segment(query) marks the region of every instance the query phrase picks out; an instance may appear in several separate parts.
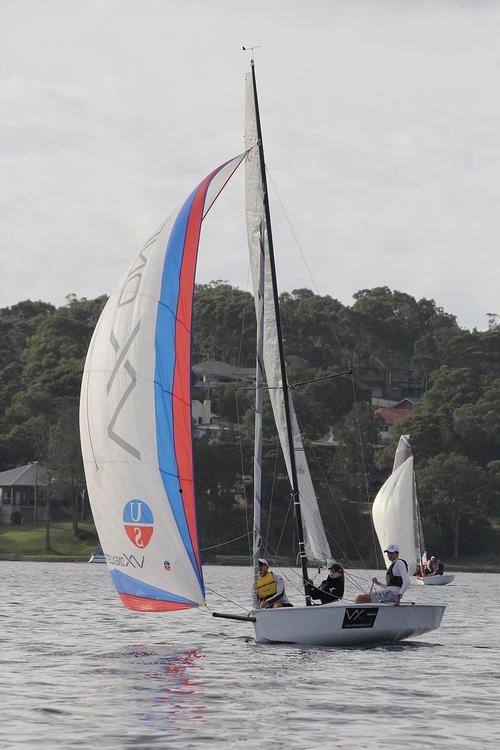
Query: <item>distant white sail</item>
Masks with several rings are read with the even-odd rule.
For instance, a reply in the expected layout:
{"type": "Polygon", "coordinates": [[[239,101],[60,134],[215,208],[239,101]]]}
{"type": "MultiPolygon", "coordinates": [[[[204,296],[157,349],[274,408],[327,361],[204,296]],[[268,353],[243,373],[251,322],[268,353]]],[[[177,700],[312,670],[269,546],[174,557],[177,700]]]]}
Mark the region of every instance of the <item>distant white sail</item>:
{"type": "MultiPolygon", "coordinates": [[[[413,466],[413,456],[409,456],[390,476],[379,491],[373,503],[372,510],[373,522],[382,553],[390,543],[398,544],[400,549],[399,557],[407,562],[410,575],[414,574],[417,568],[417,562],[421,559],[415,527],[414,501],[413,490],[414,485],[413,466]]],[[[389,563],[384,557],[387,568],[389,563]]]]}
{"type": "Polygon", "coordinates": [[[395,454],[394,458],[393,467],[393,472],[412,455],[412,450],[409,435],[401,435],[398,444],[395,454]]]}
{"type": "MultiPolygon", "coordinates": [[[[274,305],[271,269],[268,250],[268,234],[266,222],[260,157],[257,145],[257,129],[254,96],[251,76],[247,75],[245,148],[247,152],[246,163],[246,206],[247,228],[257,320],[263,315],[263,358],[265,373],[277,429],[289,476],[291,481],[291,464],[282,387],[277,324],[274,305]]],[[[324,561],[332,559],[310,474],[292,400],[290,395],[290,410],[295,458],[304,530],[306,556],[311,560],[324,561]]]]}

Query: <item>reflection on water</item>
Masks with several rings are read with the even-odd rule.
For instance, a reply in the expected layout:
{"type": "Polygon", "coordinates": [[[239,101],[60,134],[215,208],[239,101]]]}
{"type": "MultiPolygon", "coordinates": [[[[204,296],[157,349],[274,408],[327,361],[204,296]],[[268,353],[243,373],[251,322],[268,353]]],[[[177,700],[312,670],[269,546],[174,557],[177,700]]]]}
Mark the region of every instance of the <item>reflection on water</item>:
{"type": "Polygon", "coordinates": [[[132,688],[142,694],[138,705],[143,709],[137,714],[139,720],[154,724],[158,728],[173,730],[177,727],[183,731],[189,730],[189,723],[202,721],[205,708],[202,701],[203,695],[203,682],[200,678],[200,672],[202,668],[201,655],[198,649],[179,650],[174,644],[162,643],[148,646],[133,646],[124,653],[135,660],[131,667],[135,676],[135,683],[132,688]]]}

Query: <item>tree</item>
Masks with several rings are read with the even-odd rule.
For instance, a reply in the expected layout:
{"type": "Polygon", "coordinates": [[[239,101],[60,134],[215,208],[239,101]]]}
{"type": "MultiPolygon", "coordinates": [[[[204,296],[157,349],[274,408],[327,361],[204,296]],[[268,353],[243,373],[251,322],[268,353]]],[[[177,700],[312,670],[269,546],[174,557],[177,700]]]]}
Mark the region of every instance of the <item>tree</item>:
{"type": "Polygon", "coordinates": [[[65,306],[58,309],[39,303],[26,302],[8,309],[8,319],[16,321],[25,336],[22,352],[16,354],[15,361],[0,373],[0,402],[3,395],[7,403],[0,421],[0,444],[3,467],[14,466],[30,461],[37,453],[34,436],[39,428],[39,416],[51,424],[56,424],[64,407],[63,402],[78,401],[84,362],[93,329],[106,300],[103,296],[90,301],[71,297],[65,306]],[[25,315],[32,313],[36,321],[36,327],[23,317],[19,318],[21,312],[25,315]],[[1,378],[7,373],[16,378],[14,382],[1,378]]]}
{"type": "Polygon", "coordinates": [[[454,427],[467,454],[470,458],[484,466],[495,460],[500,454],[500,423],[498,418],[500,407],[500,379],[496,379],[485,387],[481,396],[473,403],[467,403],[454,410],[453,417],[454,427]]]}
{"type": "Polygon", "coordinates": [[[210,358],[241,366],[254,364],[256,327],[253,296],[234,287],[224,281],[217,281],[195,286],[193,309],[192,342],[193,362],[210,358]]]}
{"type": "Polygon", "coordinates": [[[291,356],[296,357],[306,363],[308,367],[314,370],[345,370],[347,357],[346,350],[351,339],[346,318],[342,315],[346,308],[338,301],[329,296],[320,296],[307,289],[300,289],[280,295],[280,306],[285,352],[289,361],[291,356]]]}
{"type": "Polygon", "coordinates": [[[472,462],[465,456],[455,453],[436,455],[417,468],[417,473],[422,515],[423,519],[436,516],[441,524],[449,529],[452,542],[452,552],[454,559],[458,558],[465,533],[464,524],[466,520],[484,519],[495,498],[495,489],[491,480],[486,471],[472,462]]]}
{"type": "MultiPolygon", "coordinates": [[[[245,520],[246,507],[239,497],[241,494],[241,469],[237,474],[235,470],[241,463],[239,459],[239,446],[233,435],[232,440],[211,445],[205,437],[194,442],[195,485],[199,534],[201,549],[210,548],[241,536],[247,528],[245,520]],[[240,478],[238,483],[238,473],[240,478]]],[[[248,541],[244,539],[235,547],[243,553],[249,552],[248,541]]],[[[235,548],[221,548],[224,554],[235,548]]]]}
{"type": "MultiPolygon", "coordinates": [[[[340,549],[355,551],[354,539],[369,549],[371,536],[367,498],[372,496],[391,467],[399,433],[410,433],[418,468],[438,456],[461,455],[455,466],[460,481],[472,465],[484,482],[480,494],[481,509],[491,500],[493,512],[498,513],[500,434],[496,419],[500,406],[500,327],[495,325],[485,332],[464,330],[434,302],[382,287],[357,291],[351,307],[303,288],[281,294],[281,313],[289,381],[320,505],[328,527],[333,529],[340,549]],[[376,366],[389,380],[393,367],[407,368],[426,380],[426,393],[410,418],[393,429],[388,445],[380,450],[377,422],[369,406],[359,403],[367,392],[355,387],[357,409],[353,410],[353,383],[349,377],[317,380],[346,369],[346,363],[376,366]],[[317,443],[333,428],[334,442],[325,447],[317,443]]],[[[90,339],[106,298],[80,299],[71,294],[61,308],[28,300],[0,311],[0,468],[5,469],[41,458],[39,434],[53,453],[50,504],[73,498],[75,522],[76,497],[82,490],[83,477],[78,445],[78,403],[82,371],[90,339]]],[[[254,390],[227,385],[212,389],[212,410],[225,422],[236,426],[216,445],[195,441],[200,522],[204,546],[220,542],[222,528],[224,538],[240,536],[247,522],[243,488],[249,495],[254,433],[254,390]]],[[[255,317],[253,295],[220,281],[196,286],[193,314],[193,362],[209,357],[253,368],[255,356],[255,317]]],[[[267,394],[264,408],[263,495],[274,510],[263,522],[269,530],[269,545],[291,550],[295,524],[290,509],[290,490],[267,394]]],[[[476,534],[494,546],[483,514],[471,513],[458,519],[460,549],[468,551],[469,536],[476,534]]],[[[454,522],[443,500],[438,516],[454,535],[454,522]]],[[[241,552],[247,548],[246,540],[226,549],[241,552]]],[[[194,397],[207,397],[201,389],[194,397]]]]}
{"type": "Polygon", "coordinates": [[[392,291],[387,287],[379,287],[372,289],[364,289],[354,295],[355,302],[351,309],[352,326],[361,333],[361,340],[365,345],[364,358],[375,354],[387,369],[396,366],[409,367],[413,355],[416,342],[428,333],[443,325],[454,325],[454,317],[448,315],[431,300],[423,299],[417,302],[411,295],[397,291],[392,291]]]}

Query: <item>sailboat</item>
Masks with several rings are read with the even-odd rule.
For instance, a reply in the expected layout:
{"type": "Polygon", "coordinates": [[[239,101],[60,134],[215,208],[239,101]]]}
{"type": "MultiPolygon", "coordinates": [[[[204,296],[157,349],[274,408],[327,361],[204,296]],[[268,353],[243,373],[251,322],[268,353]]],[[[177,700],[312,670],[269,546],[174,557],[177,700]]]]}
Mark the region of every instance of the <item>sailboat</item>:
{"type": "Polygon", "coordinates": [[[83,374],[80,408],[80,432],[87,485],[97,531],[117,593],[126,607],[141,611],[173,611],[205,605],[205,590],[197,533],[192,454],[190,349],[193,289],[202,222],[238,166],[245,161],[247,225],[257,318],[257,380],[256,384],[254,557],[256,562],[261,546],[260,521],[260,492],[263,389],[268,389],[291,483],[305,600],[303,606],[278,609],[255,609],[242,619],[253,622],[257,642],[287,642],[316,645],[362,645],[399,640],[433,630],[440,625],[445,607],[441,605],[357,605],[340,602],[315,607],[307,595],[308,559],[325,560],[330,554],[306,461],[286,374],[264,157],[253,59],[247,81],[246,151],[216,168],[197,186],[182,205],[146,242],[107,302],[92,337],[83,374]]]}
{"type": "Polygon", "coordinates": [[[414,469],[414,460],[409,435],[402,435],[399,440],[394,459],[392,473],[378,492],[372,506],[372,519],[382,553],[390,543],[398,543],[400,550],[400,558],[407,562],[409,575],[417,574],[416,581],[424,585],[445,585],[454,580],[455,576],[447,574],[427,576],[422,575],[422,562],[426,554],[414,469]]]}
{"type": "Polygon", "coordinates": [[[95,551],[92,554],[88,561],[88,563],[93,564],[104,564],[106,563],[106,559],[102,550],[101,547],[97,547],[95,551]]]}

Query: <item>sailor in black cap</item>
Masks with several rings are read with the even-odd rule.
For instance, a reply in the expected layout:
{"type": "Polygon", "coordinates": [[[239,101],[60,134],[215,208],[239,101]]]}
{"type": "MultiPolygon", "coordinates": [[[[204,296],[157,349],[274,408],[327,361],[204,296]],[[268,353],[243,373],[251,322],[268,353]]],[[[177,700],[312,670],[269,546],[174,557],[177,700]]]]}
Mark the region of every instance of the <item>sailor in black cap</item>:
{"type": "Polygon", "coordinates": [[[338,563],[333,563],[329,568],[328,577],[322,581],[318,589],[312,595],[312,599],[320,599],[321,604],[326,604],[343,599],[345,583],[343,567],[338,563]]]}

